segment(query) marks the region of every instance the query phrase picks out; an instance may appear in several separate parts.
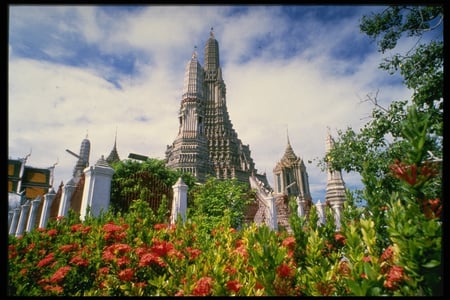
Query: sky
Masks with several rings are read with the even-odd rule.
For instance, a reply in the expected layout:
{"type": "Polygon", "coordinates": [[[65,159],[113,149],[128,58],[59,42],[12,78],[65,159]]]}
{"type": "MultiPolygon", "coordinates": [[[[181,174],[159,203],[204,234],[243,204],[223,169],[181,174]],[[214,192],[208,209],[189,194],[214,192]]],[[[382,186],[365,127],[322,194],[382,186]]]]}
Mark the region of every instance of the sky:
{"type": "MultiPolygon", "coordinates": [[[[244,145],[249,145],[258,173],[266,173],[269,183],[273,187],[273,169],[285,152],[288,137],[295,154],[305,161],[313,202],[324,201],[327,175],[316,163],[325,155],[325,139],[328,131],[336,138],[338,131],[350,127],[357,130],[369,121],[373,106],[364,99],[376,96],[380,104],[387,107],[392,100],[408,100],[413,93],[403,85],[400,77],[379,69],[379,63],[390,53],[379,53],[375,42],[359,31],[361,16],[381,11],[385,7],[364,5],[337,6],[327,5],[271,5],[267,6],[187,5],[98,6],[88,5],[17,6],[11,5],[9,9],[8,50],[8,156],[13,159],[22,158],[29,154],[27,165],[40,168],[55,166],[53,185],[56,191],[61,182],[65,183],[71,178],[77,158],[68,153],[66,149],[79,153],[82,140],[87,137],[91,144],[89,164],[94,165],[102,155],[106,158],[114,147],[115,136],[120,159],[127,159],[130,152],[164,160],[166,147],[173,142],[178,131],[178,117],[183,85],[184,70],[195,49],[203,66],[203,49],[212,28],[219,44],[220,63],[225,84],[227,108],[233,127],[244,145]]],[[[362,188],[359,174],[343,173],[344,182],[350,190],[362,188]]],[[[408,49],[411,45],[405,42],[398,45],[398,49],[408,49]]]]}

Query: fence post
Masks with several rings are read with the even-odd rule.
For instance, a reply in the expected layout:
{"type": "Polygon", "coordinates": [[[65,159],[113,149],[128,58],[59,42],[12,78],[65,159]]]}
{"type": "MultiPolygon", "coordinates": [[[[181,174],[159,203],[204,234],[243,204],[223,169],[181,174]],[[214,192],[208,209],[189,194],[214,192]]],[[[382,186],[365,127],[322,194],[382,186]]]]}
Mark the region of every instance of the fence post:
{"type": "Polygon", "coordinates": [[[15,235],[18,236],[22,235],[24,230],[25,224],[26,221],[28,217],[28,213],[30,206],[30,201],[28,200],[27,199],[26,203],[21,206],[20,216],[19,219],[17,228],[16,233],[15,235]]]}
{"type": "Polygon", "coordinates": [[[316,204],[317,212],[319,216],[318,225],[326,223],[325,210],[326,203],[321,203],[320,198],[316,204]]]}
{"type": "Polygon", "coordinates": [[[305,209],[304,204],[305,206],[305,200],[299,196],[298,195],[296,199],[297,201],[297,206],[298,204],[297,213],[299,217],[301,217],[305,216],[305,209]]]}
{"type": "Polygon", "coordinates": [[[66,184],[63,189],[61,200],[59,207],[58,216],[65,216],[67,213],[69,209],[70,205],[70,200],[74,190],[76,186],[76,184],[73,178],[71,178],[66,184]]]}
{"type": "Polygon", "coordinates": [[[114,169],[110,167],[102,155],[95,165],[84,169],[85,179],[80,212],[80,219],[84,221],[89,209],[92,216],[97,217],[103,211],[107,211],[110,203],[111,185],[112,177],[114,173],[114,169]]]}
{"type": "Polygon", "coordinates": [[[179,214],[180,215],[181,215],[183,222],[186,220],[187,200],[187,193],[188,187],[183,181],[181,177],[180,177],[176,183],[172,186],[173,190],[172,210],[171,211],[170,222],[171,224],[175,224],[179,214]]]}
{"type": "Polygon", "coordinates": [[[38,196],[35,200],[31,201],[31,208],[26,228],[26,232],[30,232],[34,227],[35,223],[36,215],[39,205],[41,201],[41,196],[38,196]]]}
{"type": "Polygon", "coordinates": [[[40,219],[39,226],[41,228],[45,228],[49,217],[50,211],[50,209],[56,194],[55,193],[54,189],[52,188],[48,193],[44,195],[44,199],[43,206],[40,219]]]}
{"type": "Polygon", "coordinates": [[[9,233],[10,235],[14,235],[16,231],[19,217],[20,212],[20,208],[18,207],[17,207],[13,209],[13,214],[11,224],[9,229],[9,233]]]}
{"type": "Polygon", "coordinates": [[[332,207],[334,214],[335,221],[336,231],[339,231],[340,230],[341,222],[341,207],[342,207],[341,203],[334,203],[333,202],[332,207]]]}
{"type": "Polygon", "coordinates": [[[276,201],[275,197],[272,195],[268,195],[270,196],[264,197],[264,199],[266,203],[266,209],[267,217],[266,222],[269,227],[273,230],[277,231],[278,229],[277,212],[276,205],[275,201],[276,201]]]}
{"type": "Polygon", "coordinates": [[[8,211],[8,230],[11,226],[12,221],[14,214],[14,210],[12,209],[8,211]]]}

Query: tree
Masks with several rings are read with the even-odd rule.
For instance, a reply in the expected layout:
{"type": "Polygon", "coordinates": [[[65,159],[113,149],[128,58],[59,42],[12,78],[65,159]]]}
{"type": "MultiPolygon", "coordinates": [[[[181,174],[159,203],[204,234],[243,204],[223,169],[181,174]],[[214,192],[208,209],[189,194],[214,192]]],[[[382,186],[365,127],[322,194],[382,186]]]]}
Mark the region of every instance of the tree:
{"type": "Polygon", "coordinates": [[[239,182],[235,179],[220,180],[210,176],[203,185],[196,185],[190,195],[192,200],[188,205],[188,216],[194,218],[199,218],[204,221],[199,223],[206,224],[207,229],[211,229],[215,228],[226,214],[229,214],[231,221],[231,227],[236,228],[242,225],[244,218],[245,208],[251,201],[255,199],[254,195],[247,185],[239,182]]]}
{"type": "MultiPolygon", "coordinates": [[[[375,295],[387,291],[395,295],[441,295],[443,290],[442,283],[442,224],[441,219],[443,131],[443,39],[442,34],[443,6],[390,6],[382,12],[362,17],[360,27],[361,31],[378,42],[379,52],[386,53],[395,50],[400,39],[416,39],[414,46],[405,53],[396,53],[382,61],[379,67],[393,74],[399,72],[405,85],[413,91],[412,100],[393,101],[388,107],[382,107],[374,96],[367,99],[374,105],[371,120],[357,133],[351,128],[339,132],[334,147],[323,160],[323,164],[330,161],[333,168],[360,173],[364,187],[357,195],[366,202],[370,216],[354,216],[344,222],[342,229],[352,241],[365,240],[370,257],[381,257],[390,249],[396,249],[388,262],[383,262],[381,267],[372,262],[372,267],[357,260],[351,261],[354,266],[365,266],[365,275],[372,284],[368,285],[366,279],[351,283],[352,287],[362,293],[375,295]],[[364,224],[360,236],[354,224],[364,224]],[[381,273],[382,277],[370,276],[381,273]],[[374,240],[368,238],[369,231],[374,240]],[[384,278],[384,282],[377,279],[384,278]]],[[[347,251],[357,249],[349,247],[347,251]]]]}
{"type": "MultiPolygon", "coordinates": [[[[397,53],[384,59],[379,68],[386,70],[392,74],[400,72],[406,86],[413,90],[412,102],[416,107],[419,114],[428,114],[429,122],[426,129],[428,137],[423,155],[429,158],[431,154],[436,157],[442,157],[443,123],[443,41],[442,36],[443,6],[412,7],[396,6],[390,6],[380,13],[362,17],[360,27],[361,31],[378,42],[379,52],[384,53],[394,49],[400,39],[404,37],[417,40],[414,47],[404,54],[397,53]],[[429,31],[437,31],[437,34],[430,37],[429,31]]],[[[374,105],[370,121],[358,132],[349,127],[344,131],[340,130],[334,147],[322,163],[331,161],[333,168],[352,172],[375,174],[379,180],[384,180],[383,185],[388,188],[388,192],[397,189],[397,185],[385,176],[389,171],[389,166],[393,159],[401,157],[406,147],[402,129],[402,125],[406,117],[408,100],[393,100],[389,107],[383,107],[379,104],[376,97],[368,96],[367,100],[374,105]]],[[[366,189],[371,192],[370,185],[366,189]]]]}
{"type": "Polygon", "coordinates": [[[171,188],[181,176],[183,180],[190,188],[195,185],[196,179],[189,173],[184,173],[166,167],[164,160],[150,158],[145,161],[141,162],[129,159],[114,163],[113,166],[115,172],[112,179],[111,188],[111,205],[115,211],[126,210],[128,209],[128,205],[124,201],[124,194],[125,194],[131,191],[137,191],[141,193],[138,199],[145,200],[143,197],[148,188],[142,180],[138,180],[133,177],[133,175],[141,172],[148,172],[155,177],[164,183],[167,187],[171,188]]]}

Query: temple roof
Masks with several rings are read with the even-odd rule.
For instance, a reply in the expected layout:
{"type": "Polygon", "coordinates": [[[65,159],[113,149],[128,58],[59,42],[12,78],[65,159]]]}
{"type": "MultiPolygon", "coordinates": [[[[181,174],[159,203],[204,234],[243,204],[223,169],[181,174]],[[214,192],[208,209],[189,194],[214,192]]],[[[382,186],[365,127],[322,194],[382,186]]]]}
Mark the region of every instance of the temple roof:
{"type": "Polygon", "coordinates": [[[117,137],[117,133],[116,136],[113,148],[110,153],[106,159],[106,161],[110,164],[120,161],[120,158],[117,151],[116,143],[117,137]]]}
{"type": "Polygon", "coordinates": [[[280,161],[276,164],[275,170],[279,170],[282,167],[290,167],[294,164],[297,163],[302,162],[301,158],[296,156],[290,143],[289,136],[287,138],[287,145],[283,156],[280,161]]]}

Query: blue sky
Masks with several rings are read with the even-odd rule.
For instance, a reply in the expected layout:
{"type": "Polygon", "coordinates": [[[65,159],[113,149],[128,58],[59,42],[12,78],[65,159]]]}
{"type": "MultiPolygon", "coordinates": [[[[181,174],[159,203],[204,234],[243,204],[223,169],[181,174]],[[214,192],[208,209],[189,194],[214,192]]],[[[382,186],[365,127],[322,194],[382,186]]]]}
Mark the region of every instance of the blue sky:
{"type": "MultiPolygon", "coordinates": [[[[120,157],[125,160],[131,152],[162,159],[167,145],[172,143],[178,131],[177,117],[183,85],[184,69],[196,46],[201,64],[203,64],[203,49],[212,26],[220,48],[220,62],[227,91],[227,107],[233,126],[242,142],[249,145],[258,172],[266,172],[270,183],[273,187],[272,170],[283,155],[287,144],[287,130],[295,154],[305,160],[314,203],[325,198],[326,176],[315,163],[325,154],[325,138],[329,127],[332,136],[349,127],[357,130],[367,122],[372,108],[364,99],[378,92],[379,103],[386,106],[393,100],[410,99],[411,92],[403,86],[399,78],[377,68],[384,56],[377,52],[376,44],[359,31],[359,23],[362,16],[381,11],[384,7],[363,5],[341,6],[285,5],[255,6],[196,5],[132,6],[68,6],[22,6],[9,6],[8,109],[8,155],[12,158],[24,157],[32,150],[27,164],[36,167],[51,167],[56,161],[54,188],[70,179],[77,159],[65,151],[67,148],[79,154],[81,141],[87,136],[91,142],[90,164],[94,164],[103,155],[107,156],[112,149],[117,129],[117,146],[120,157]]],[[[361,185],[358,174],[343,174],[347,187],[354,188],[361,185]]],[[[398,49],[407,49],[413,45],[403,42],[398,49]]]]}

